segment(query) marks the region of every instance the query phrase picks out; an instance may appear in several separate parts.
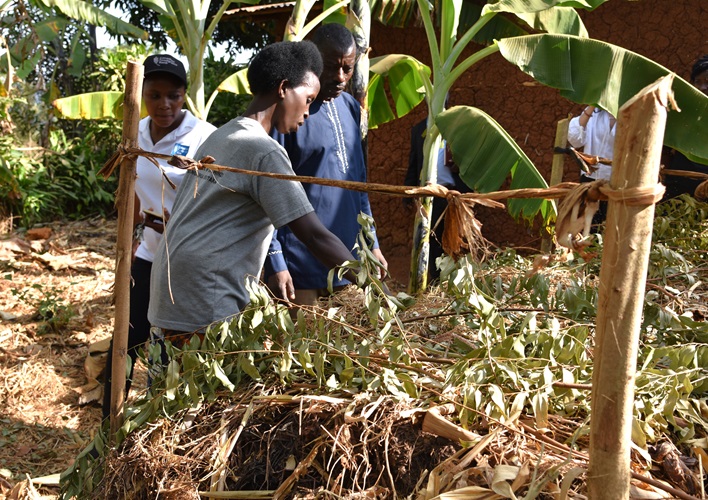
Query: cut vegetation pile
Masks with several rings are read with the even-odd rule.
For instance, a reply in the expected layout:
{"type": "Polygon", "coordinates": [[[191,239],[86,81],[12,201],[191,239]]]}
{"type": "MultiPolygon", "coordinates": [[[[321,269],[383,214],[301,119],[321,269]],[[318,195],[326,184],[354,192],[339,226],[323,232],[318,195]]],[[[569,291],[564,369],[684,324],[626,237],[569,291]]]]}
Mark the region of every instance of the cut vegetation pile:
{"type": "MultiPolygon", "coordinates": [[[[376,292],[376,282],[364,292],[353,287],[323,303],[321,309],[303,311],[295,324],[284,309],[272,305],[261,287],[252,287],[254,301],[244,314],[181,351],[173,350],[173,361],[153,386],[153,398],[131,395],[126,425],[118,448],[109,450],[99,430],[100,407],[78,405],[78,390],[87,382],[82,368],[89,344],[106,337],[112,329],[111,285],[113,281],[114,221],[94,220],[52,225],[50,232],[7,235],[1,242],[0,345],[0,498],[55,498],[59,491],[53,474],[72,466],[63,491],[84,498],[161,498],[315,497],[431,498],[444,491],[470,498],[582,498],[585,493],[587,437],[599,253],[586,261],[556,259],[546,268],[509,250],[496,253],[482,265],[445,263],[445,284],[414,300],[388,301],[376,292]],[[98,449],[99,460],[89,458],[87,444],[98,449]]],[[[706,457],[708,350],[708,206],[691,201],[659,206],[646,296],[635,409],[633,465],[635,474],[665,482],[656,487],[634,479],[634,491],[651,498],[679,496],[661,492],[668,486],[700,498],[706,457]]]]}
{"type": "MultiPolygon", "coordinates": [[[[152,498],[159,490],[164,498],[244,498],[275,497],[418,498],[486,498],[584,498],[587,457],[594,330],[600,248],[587,262],[555,256],[545,268],[509,250],[498,252],[482,264],[443,262],[442,286],[415,300],[400,294],[396,299],[382,294],[372,264],[365,258],[361,278],[370,284],[363,290],[349,288],[313,310],[301,310],[295,323],[284,307],[272,303],[263,287],[251,285],[252,302],[241,315],[212,329],[202,340],[195,337],[181,350],[168,345],[171,361],[146,395],[129,406],[117,449],[109,449],[101,433],[65,477],[64,493],[85,498],[152,498]],[[94,446],[99,458],[94,460],[88,452],[94,446]]],[[[639,353],[633,438],[634,495],[657,498],[703,494],[708,422],[708,206],[691,200],[658,206],[639,353]]]]}

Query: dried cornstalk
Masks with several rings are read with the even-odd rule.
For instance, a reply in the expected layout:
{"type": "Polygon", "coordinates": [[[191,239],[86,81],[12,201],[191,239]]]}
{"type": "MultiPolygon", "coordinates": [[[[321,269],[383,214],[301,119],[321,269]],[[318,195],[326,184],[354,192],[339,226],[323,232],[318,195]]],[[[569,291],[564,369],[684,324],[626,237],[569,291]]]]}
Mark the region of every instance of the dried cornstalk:
{"type": "Polygon", "coordinates": [[[648,86],[622,106],[618,115],[613,170],[608,194],[609,202],[600,277],[595,356],[592,385],[592,404],[588,485],[590,499],[628,499],[630,490],[630,452],[635,376],[640,326],[654,215],[654,204],[664,191],[657,183],[668,104],[673,100],[671,89],[673,77],[669,75],[648,86]],[[651,199],[627,201],[643,191],[650,191],[651,199]]]}

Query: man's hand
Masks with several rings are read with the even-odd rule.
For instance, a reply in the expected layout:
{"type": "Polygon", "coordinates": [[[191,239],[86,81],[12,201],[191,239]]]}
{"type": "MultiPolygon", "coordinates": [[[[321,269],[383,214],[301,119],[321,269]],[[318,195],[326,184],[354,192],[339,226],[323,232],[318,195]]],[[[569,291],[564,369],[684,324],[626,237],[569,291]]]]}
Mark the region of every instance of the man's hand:
{"type": "Polygon", "coordinates": [[[284,270],[276,273],[269,278],[268,282],[268,286],[272,293],[278,297],[287,301],[291,301],[295,299],[295,290],[291,276],[288,270],[284,270]]]}
{"type": "Polygon", "coordinates": [[[373,254],[379,261],[383,266],[385,270],[384,274],[379,278],[384,278],[387,273],[388,268],[388,264],[381,251],[380,248],[375,248],[371,250],[373,254]]]}

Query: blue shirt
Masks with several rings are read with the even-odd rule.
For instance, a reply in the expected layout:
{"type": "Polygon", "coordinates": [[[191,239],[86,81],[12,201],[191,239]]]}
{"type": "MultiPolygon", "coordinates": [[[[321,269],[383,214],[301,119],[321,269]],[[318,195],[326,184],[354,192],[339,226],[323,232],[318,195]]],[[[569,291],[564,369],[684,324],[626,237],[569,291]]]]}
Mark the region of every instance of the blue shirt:
{"type": "MultiPolygon", "coordinates": [[[[360,131],[360,104],[349,94],[343,93],[338,97],[328,102],[316,101],[310,106],[310,116],[297,132],[285,135],[273,131],[272,136],[284,146],[292,163],[293,169],[297,175],[310,176],[333,179],[366,182],[366,166],[360,131]]],[[[356,217],[361,212],[371,215],[368,194],[334,187],[303,183],[308,198],[323,225],[339,238],[351,251],[360,228],[356,217]]],[[[286,226],[275,232],[268,253],[265,265],[266,278],[277,272],[289,270],[295,289],[322,289],[327,287],[328,269],[318,261],[286,226]]],[[[350,282],[335,279],[334,286],[344,285],[350,282]]]]}

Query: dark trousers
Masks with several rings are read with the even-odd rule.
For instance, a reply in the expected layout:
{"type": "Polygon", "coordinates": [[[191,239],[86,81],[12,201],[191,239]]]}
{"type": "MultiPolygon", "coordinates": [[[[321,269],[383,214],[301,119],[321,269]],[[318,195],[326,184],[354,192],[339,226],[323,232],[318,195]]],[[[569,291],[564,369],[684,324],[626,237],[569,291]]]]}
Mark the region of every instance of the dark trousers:
{"type": "MultiPolygon", "coordinates": [[[[126,397],[130,389],[132,381],[133,367],[136,361],[139,349],[150,339],[150,324],[147,317],[149,304],[150,278],[152,263],[136,257],[131,268],[132,285],[130,292],[130,319],[127,354],[132,360],[127,377],[125,391],[126,397]]],[[[112,382],[111,378],[112,366],[113,340],[111,340],[105,372],[105,378],[103,408],[103,418],[110,417],[110,406],[112,382]]]]}
{"type": "MultiPolygon", "coordinates": [[[[442,245],[442,238],[444,230],[444,219],[440,221],[434,232],[432,230],[430,235],[429,258],[429,277],[431,281],[435,280],[439,278],[440,272],[436,265],[436,259],[442,256],[444,253],[442,245]]],[[[433,228],[448,205],[447,199],[439,197],[434,197],[433,200],[431,220],[431,229],[433,228]]]]}

